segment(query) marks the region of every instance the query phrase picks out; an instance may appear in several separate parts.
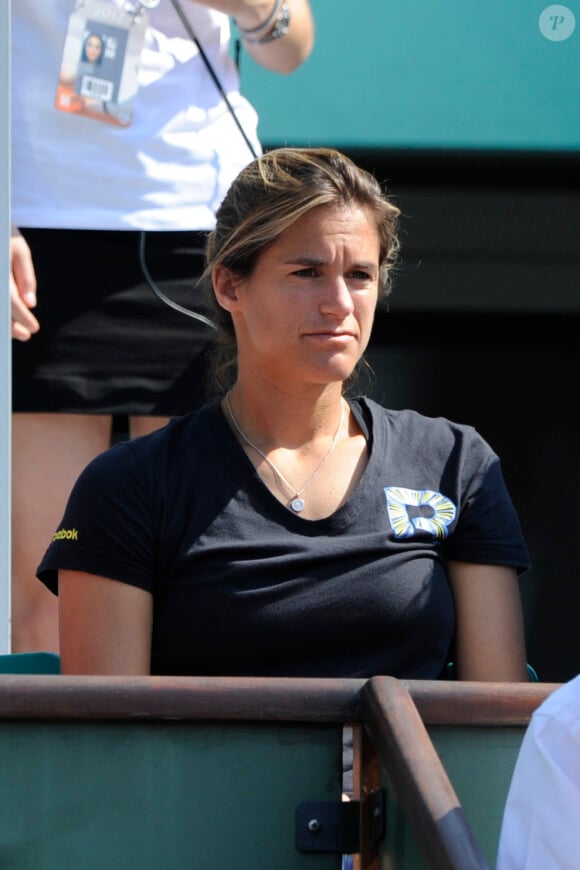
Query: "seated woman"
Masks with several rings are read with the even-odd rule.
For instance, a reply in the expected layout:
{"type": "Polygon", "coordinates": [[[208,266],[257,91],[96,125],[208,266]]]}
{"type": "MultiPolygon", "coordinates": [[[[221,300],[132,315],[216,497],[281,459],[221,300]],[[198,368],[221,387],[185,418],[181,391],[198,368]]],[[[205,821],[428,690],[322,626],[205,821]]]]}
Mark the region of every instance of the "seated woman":
{"type": "Polygon", "coordinates": [[[497,456],[473,428],[406,410],[387,410],[366,397],[348,398],[346,391],[370,339],[377,303],[389,290],[389,272],[397,257],[397,208],[386,198],[376,180],[334,149],[289,149],[273,150],[250,164],[235,180],[217,214],[217,224],[208,241],[206,278],[214,297],[220,352],[215,368],[222,396],[193,414],[176,419],[159,432],[114,447],[89,464],[73,490],[62,522],[38,570],[39,578],[59,595],[62,669],[67,674],[158,674],[351,677],[385,674],[407,678],[439,678],[452,651],[459,679],[527,681],[517,573],[527,567],[527,552],[515,511],[504,484],[497,456]]]}

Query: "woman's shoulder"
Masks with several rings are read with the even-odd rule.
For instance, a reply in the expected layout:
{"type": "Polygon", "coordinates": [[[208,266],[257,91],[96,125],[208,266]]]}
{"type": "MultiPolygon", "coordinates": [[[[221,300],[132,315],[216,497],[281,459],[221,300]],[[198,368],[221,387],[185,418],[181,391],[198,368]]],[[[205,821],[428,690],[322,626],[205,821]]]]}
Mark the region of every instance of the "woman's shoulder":
{"type": "Polygon", "coordinates": [[[434,435],[439,432],[461,437],[477,438],[481,437],[477,431],[471,424],[454,421],[444,416],[431,416],[410,408],[396,409],[387,408],[371,398],[365,397],[359,397],[353,400],[353,404],[357,405],[363,414],[374,421],[384,420],[388,426],[405,431],[413,431],[419,434],[427,432],[434,435]]]}
{"type": "Polygon", "coordinates": [[[499,460],[495,451],[473,425],[455,421],[443,416],[429,416],[413,409],[393,409],[387,408],[368,398],[359,399],[359,412],[366,421],[368,430],[372,433],[374,442],[380,445],[392,455],[410,457],[436,467],[450,463],[454,467],[461,466],[466,473],[484,470],[499,460]]]}
{"type": "Polygon", "coordinates": [[[169,449],[174,449],[195,442],[215,440],[217,433],[223,429],[223,416],[218,400],[209,403],[194,411],[171,419],[166,425],[151,433],[123,442],[129,449],[138,453],[159,452],[169,449]]]}
{"type": "Polygon", "coordinates": [[[164,465],[176,463],[186,468],[188,455],[202,455],[218,442],[220,429],[219,423],[220,413],[219,406],[217,402],[188,414],[173,418],[164,426],[149,434],[119,441],[94,459],[85,470],[84,475],[124,475],[140,469],[148,476],[157,474],[164,465]]]}

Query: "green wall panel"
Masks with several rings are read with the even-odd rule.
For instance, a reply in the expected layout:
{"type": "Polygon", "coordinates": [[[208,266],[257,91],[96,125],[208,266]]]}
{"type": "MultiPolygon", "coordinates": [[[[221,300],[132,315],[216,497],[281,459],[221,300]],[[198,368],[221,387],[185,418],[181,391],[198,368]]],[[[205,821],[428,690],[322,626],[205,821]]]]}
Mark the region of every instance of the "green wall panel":
{"type": "Polygon", "coordinates": [[[241,69],[243,89],[259,110],[261,140],[267,145],[335,145],[343,147],[395,148],[580,150],[580,102],[578,94],[580,62],[580,1],[570,0],[558,16],[547,3],[534,0],[449,0],[443,3],[430,0],[408,0],[398,3],[381,0],[311,0],[316,22],[316,47],[307,62],[290,76],[280,77],[260,68],[242,51],[241,69]]]}
{"type": "Polygon", "coordinates": [[[4,722],[0,726],[0,867],[21,870],[247,870],[339,870],[340,856],[300,854],[294,847],[294,809],[304,800],[340,800],[341,730],[338,726],[171,723],[64,723],[4,722]]]}

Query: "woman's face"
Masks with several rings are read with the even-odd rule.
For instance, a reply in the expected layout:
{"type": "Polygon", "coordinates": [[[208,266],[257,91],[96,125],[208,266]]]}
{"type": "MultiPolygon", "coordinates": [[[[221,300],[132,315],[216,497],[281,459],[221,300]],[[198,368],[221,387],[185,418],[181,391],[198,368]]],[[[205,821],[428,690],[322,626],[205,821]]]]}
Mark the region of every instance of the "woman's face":
{"type": "Polygon", "coordinates": [[[90,63],[96,63],[100,58],[102,51],[102,43],[101,38],[95,35],[90,35],[87,39],[85,46],[85,52],[87,59],[90,63]]]}
{"type": "Polygon", "coordinates": [[[328,205],[314,208],[285,231],[260,257],[251,276],[245,280],[231,276],[232,285],[225,307],[231,312],[236,330],[239,370],[267,373],[278,381],[282,379],[321,384],[342,381],[349,377],[362,355],[369,341],[378,297],[380,240],[374,219],[370,212],[357,205],[341,206],[328,205]]]}

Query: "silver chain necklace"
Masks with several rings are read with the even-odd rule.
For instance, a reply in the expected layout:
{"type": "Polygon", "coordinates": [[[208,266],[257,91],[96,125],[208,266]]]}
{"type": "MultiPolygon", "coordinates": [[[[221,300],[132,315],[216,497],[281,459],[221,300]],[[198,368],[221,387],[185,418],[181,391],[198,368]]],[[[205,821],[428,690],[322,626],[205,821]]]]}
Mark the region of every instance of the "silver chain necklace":
{"type": "Polygon", "coordinates": [[[297,489],[291,485],[277,467],[260,448],[252,442],[242,430],[236,418],[232,409],[228,392],[226,395],[225,400],[231,420],[240,437],[255,451],[261,456],[286,486],[289,491],[294,492],[294,496],[290,503],[291,508],[294,512],[299,513],[304,510],[305,504],[302,494],[315,478],[318,474],[328,459],[335,448],[344,419],[344,405],[343,403],[340,421],[329,448],[327,452],[320,463],[301,488],[297,489]]]}

